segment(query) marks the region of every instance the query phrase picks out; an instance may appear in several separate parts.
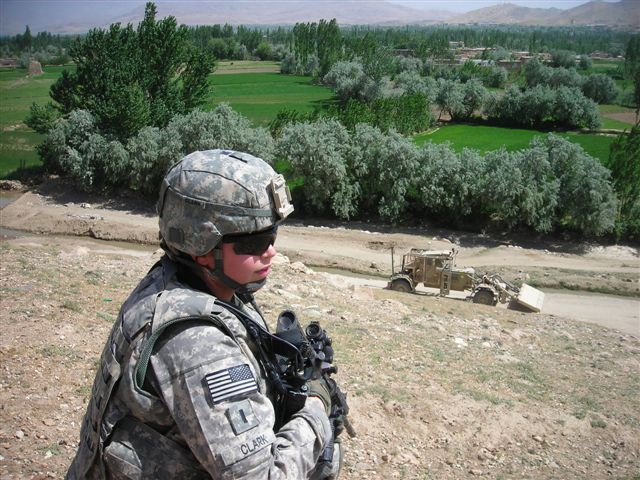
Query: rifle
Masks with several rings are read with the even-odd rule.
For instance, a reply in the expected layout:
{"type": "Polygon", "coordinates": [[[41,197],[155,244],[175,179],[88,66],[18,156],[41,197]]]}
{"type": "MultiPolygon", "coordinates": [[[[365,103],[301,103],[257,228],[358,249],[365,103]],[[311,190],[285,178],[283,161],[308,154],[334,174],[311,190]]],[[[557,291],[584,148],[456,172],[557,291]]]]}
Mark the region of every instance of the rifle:
{"type": "MultiPolygon", "coordinates": [[[[355,437],[356,433],[348,418],[349,409],[346,398],[346,394],[340,389],[336,381],[330,376],[337,373],[337,368],[333,363],[334,352],[331,339],[318,321],[313,321],[303,330],[294,312],[287,310],[279,314],[275,335],[296,346],[304,359],[305,371],[302,377],[308,380],[322,378],[329,388],[331,401],[329,417],[333,434],[331,442],[326,446],[317,462],[319,468],[324,468],[327,473],[331,471],[335,442],[337,438],[345,429],[351,438],[355,437]]],[[[287,375],[285,369],[285,382],[291,374],[287,375]]],[[[299,372],[295,374],[296,378],[300,378],[299,372]]]]}

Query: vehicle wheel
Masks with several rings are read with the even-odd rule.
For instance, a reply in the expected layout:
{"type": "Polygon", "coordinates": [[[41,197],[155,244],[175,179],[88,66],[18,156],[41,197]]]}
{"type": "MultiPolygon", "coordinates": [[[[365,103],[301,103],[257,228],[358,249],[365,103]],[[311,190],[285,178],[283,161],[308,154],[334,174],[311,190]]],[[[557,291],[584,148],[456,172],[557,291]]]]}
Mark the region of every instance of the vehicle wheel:
{"type": "Polygon", "coordinates": [[[473,303],[483,304],[486,305],[495,306],[497,302],[496,301],[492,292],[485,289],[481,289],[476,292],[473,297],[473,303]]]}
{"type": "Polygon", "coordinates": [[[412,289],[410,283],[405,279],[400,278],[402,279],[397,279],[393,280],[391,285],[391,289],[396,291],[408,293],[412,292],[412,289]]]}

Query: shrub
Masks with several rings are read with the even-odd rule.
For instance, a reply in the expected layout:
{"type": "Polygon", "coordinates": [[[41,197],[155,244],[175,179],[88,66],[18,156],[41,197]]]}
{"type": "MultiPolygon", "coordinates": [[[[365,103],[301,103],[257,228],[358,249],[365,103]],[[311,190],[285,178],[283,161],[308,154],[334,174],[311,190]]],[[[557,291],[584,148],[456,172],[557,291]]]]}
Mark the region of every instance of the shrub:
{"type": "Polygon", "coordinates": [[[30,115],[25,120],[25,124],[37,132],[43,134],[47,133],[55,125],[55,121],[59,118],[59,111],[50,103],[43,105],[39,105],[34,102],[30,108],[30,115]]]}
{"type": "Polygon", "coordinates": [[[110,141],[98,133],[93,116],[88,112],[80,110],[71,113],[68,119],[58,121],[45,140],[43,144],[38,147],[46,168],[50,171],[66,174],[80,189],[87,191],[105,187],[128,186],[131,171],[128,152],[120,142],[114,140],[110,141]]]}
{"type": "Polygon", "coordinates": [[[492,121],[513,126],[523,126],[531,128],[537,128],[554,125],[558,127],[575,128],[598,128],[601,122],[597,105],[591,100],[587,98],[577,88],[561,87],[555,90],[545,86],[539,85],[522,92],[515,86],[511,86],[501,95],[495,94],[489,95],[485,104],[484,113],[492,121]]]}
{"type": "Polygon", "coordinates": [[[606,166],[611,169],[615,189],[619,200],[616,218],[616,235],[620,238],[625,238],[636,241],[640,240],[640,160],[640,126],[636,125],[629,133],[620,135],[611,146],[611,152],[606,166]]]}
{"type": "Polygon", "coordinates": [[[410,140],[393,131],[386,133],[370,125],[361,123],[356,126],[351,140],[352,150],[348,164],[352,170],[354,178],[359,183],[359,209],[362,213],[377,215],[384,219],[394,221],[407,209],[406,197],[412,181],[418,166],[416,159],[416,147],[410,140]]]}
{"type": "Polygon", "coordinates": [[[365,67],[359,61],[338,61],[332,65],[328,72],[323,78],[323,83],[328,86],[334,89],[337,96],[344,102],[350,99],[356,99],[368,102],[373,100],[379,97],[382,86],[380,80],[376,81],[365,72],[365,67]]]}
{"type": "Polygon", "coordinates": [[[444,219],[449,223],[456,225],[461,225],[464,218],[469,216],[472,212],[478,195],[477,184],[478,175],[482,170],[482,158],[477,153],[467,149],[461,154],[456,154],[448,144],[435,144],[428,142],[419,149],[417,153],[418,168],[415,176],[414,187],[420,210],[425,210],[440,219],[444,219]]]}
{"type": "Polygon", "coordinates": [[[196,110],[186,115],[175,116],[167,127],[163,129],[148,127],[142,130],[128,142],[127,147],[130,153],[136,184],[131,186],[152,196],[156,194],[162,179],[168,168],[183,156],[197,150],[221,149],[240,150],[260,157],[271,164],[275,148],[273,140],[267,130],[261,127],[253,128],[247,119],[233,110],[227,104],[221,104],[212,111],[206,112],[196,110]]]}
{"type": "Polygon", "coordinates": [[[271,163],[274,157],[275,145],[267,129],[252,127],[247,119],[224,104],[209,112],[195,111],[189,114],[175,116],[167,127],[162,129],[155,127],[145,127],[127,141],[126,148],[119,142],[102,136],[97,128],[95,119],[89,112],[78,110],[71,113],[68,119],[59,119],[39,149],[46,168],[71,177],[85,190],[101,187],[125,186],[152,196],[157,195],[161,180],[169,167],[183,156],[193,151],[218,148],[244,151],[260,157],[271,163]]]}
{"type": "Polygon", "coordinates": [[[576,57],[574,52],[566,50],[556,50],[551,52],[551,65],[554,67],[563,67],[567,68],[574,67],[576,62],[576,57]]]}
{"type": "Polygon", "coordinates": [[[352,177],[353,173],[347,169],[350,152],[349,135],[345,127],[333,119],[322,118],[313,123],[287,124],[278,143],[278,156],[290,164],[294,183],[303,182],[293,192],[297,202],[305,211],[320,214],[332,213],[341,218],[349,218],[357,211],[356,202],[359,193],[357,184],[352,177]]]}
{"type": "Polygon", "coordinates": [[[620,93],[620,91],[613,80],[608,75],[602,74],[592,74],[587,77],[582,87],[582,91],[585,96],[600,104],[609,104],[614,102],[620,93]]]}
{"type": "Polygon", "coordinates": [[[428,102],[431,103],[435,100],[437,87],[436,81],[431,77],[423,77],[418,72],[412,71],[405,71],[396,76],[395,80],[395,84],[403,93],[411,95],[418,93],[424,95],[428,102]]]}
{"type": "Polygon", "coordinates": [[[482,81],[485,87],[498,88],[503,88],[506,83],[508,77],[508,73],[506,69],[498,66],[491,66],[483,70],[482,81]]]}
{"type": "Polygon", "coordinates": [[[175,130],[161,129],[154,127],[145,127],[139,131],[137,135],[129,139],[126,147],[129,152],[132,172],[131,177],[131,188],[140,191],[151,198],[157,196],[163,178],[170,166],[177,162],[184,154],[182,142],[175,130]]]}
{"type": "Polygon", "coordinates": [[[555,214],[556,220],[561,226],[591,236],[599,236],[612,230],[614,226],[617,202],[610,180],[610,172],[596,159],[585,153],[582,147],[550,133],[544,140],[537,138],[532,141],[532,148],[541,147],[547,154],[555,176],[560,181],[560,189],[558,195],[557,209],[555,214]]]}

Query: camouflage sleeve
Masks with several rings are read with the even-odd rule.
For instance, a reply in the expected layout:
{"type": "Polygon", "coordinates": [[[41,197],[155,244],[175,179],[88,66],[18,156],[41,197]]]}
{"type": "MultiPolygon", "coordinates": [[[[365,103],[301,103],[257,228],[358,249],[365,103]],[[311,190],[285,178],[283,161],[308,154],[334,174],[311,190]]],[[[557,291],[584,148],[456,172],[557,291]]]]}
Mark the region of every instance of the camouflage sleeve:
{"type": "Polygon", "coordinates": [[[331,435],[329,421],[319,402],[310,402],[276,433],[274,433],[275,414],[272,404],[266,394],[266,385],[255,358],[247,355],[235,341],[211,325],[192,325],[176,325],[158,341],[151,359],[155,385],[171,413],[182,436],[200,464],[216,479],[262,478],[267,479],[302,479],[307,477],[331,435]]]}

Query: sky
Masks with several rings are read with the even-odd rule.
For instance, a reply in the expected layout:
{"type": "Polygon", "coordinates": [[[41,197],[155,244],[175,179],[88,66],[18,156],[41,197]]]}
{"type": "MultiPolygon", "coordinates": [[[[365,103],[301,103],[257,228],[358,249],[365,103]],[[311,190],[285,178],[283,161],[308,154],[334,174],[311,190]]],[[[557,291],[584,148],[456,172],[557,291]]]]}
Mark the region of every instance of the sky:
{"type": "MultiPolygon", "coordinates": [[[[41,31],[45,26],[79,23],[83,23],[87,20],[101,24],[110,19],[127,14],[141,5],[145,4],[147,0],[0,0],[0,35],[13,35],[24,32],[25,26],[29,24],[32,34],[41,31]]],[[[507,2],[503,0],[385,0],[389,2],[421,9],[446,10],[459,13],[507,2]]],[[[509,0],[510,3],[528,7],[569,9],[589,1],[590,0],[509,0]]],[[[247,3],[254,1],[270,1],[268,0],[235,0],[247,3]]],[[[215,3],[215,0],[199,0],[203,2],[215,3]]],[[[340,0],[344,1],[358,1],[356,0],[340,0]]],[[[173,0],[172,4],[180,1],[173,0]]]]}

